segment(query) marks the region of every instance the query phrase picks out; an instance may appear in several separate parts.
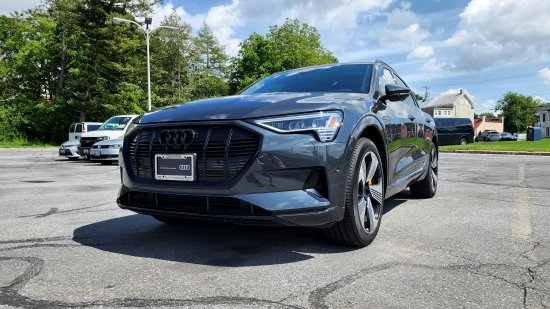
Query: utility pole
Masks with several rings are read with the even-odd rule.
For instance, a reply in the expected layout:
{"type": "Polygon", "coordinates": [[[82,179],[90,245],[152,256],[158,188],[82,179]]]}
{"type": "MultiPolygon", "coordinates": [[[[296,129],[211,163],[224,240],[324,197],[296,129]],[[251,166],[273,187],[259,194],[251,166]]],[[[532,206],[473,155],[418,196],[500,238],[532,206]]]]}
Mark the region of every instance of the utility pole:
{"type": "Polygon", "coordinates": [[[427,86],[425,86],[421,87],[425,89],[424,101],[425,103],[429,95],[429,89],[431,89],[427,86]]]}

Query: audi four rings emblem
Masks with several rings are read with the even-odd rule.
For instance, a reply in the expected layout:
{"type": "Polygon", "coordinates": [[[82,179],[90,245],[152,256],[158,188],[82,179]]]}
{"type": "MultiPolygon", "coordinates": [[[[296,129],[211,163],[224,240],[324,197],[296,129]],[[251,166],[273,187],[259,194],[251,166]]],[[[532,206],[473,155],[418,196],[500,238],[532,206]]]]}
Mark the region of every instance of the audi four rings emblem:
{"type": "Polygon", "coordinates": [[[177,129],[175,130],[166,130],[162,131],[159,137],[159,143],[164,146],[188,146],[194,143],[198,136],[198,132],[192,129],[177,129]]]}

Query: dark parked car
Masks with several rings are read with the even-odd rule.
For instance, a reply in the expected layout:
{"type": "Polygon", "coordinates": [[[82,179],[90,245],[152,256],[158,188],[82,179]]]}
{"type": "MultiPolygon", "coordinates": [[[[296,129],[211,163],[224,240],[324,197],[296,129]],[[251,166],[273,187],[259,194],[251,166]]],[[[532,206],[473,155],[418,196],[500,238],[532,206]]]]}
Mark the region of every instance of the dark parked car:
{"type": "Polygon", "coordinates": [[[467,118],[434,118],[438,134],[439,142],[439,146],[448,145],[455,145],[459,144],[464,145],[474,142],[474,130],[471,119],[467,118]]]}
{"type": "Polygon", "coordinates": [[[498,132],[493,130],[485,130],[479,134],[476,138],[477,143],[478,142],[485,141],[499,141],[501,138],[501,133],[498,132]]]}
{"type": "Polygon", "coordinates": [[[162,222],[173,223],[183,218],[198,218],[246,224],[322,227],[331,240],[355,246],[366,246],[373,241],[379,229],[385,199],[409,187],[413,196],[427,198],[434,196],[437,188],[438,158],[438,139],[432,118],[421,110],[408,87],[388,65],[378,61],[373,63],[335,64],[304,68],[277,73],[257,82],[237,95],[192,102],[151,112],[134,121],[139,124],[125,135],[120,163],[122,184],[117,201],[120,207],[153,216],[162,222]]]}
{"type": "Polygon", "coordinates": [[[500,140],[503,141],[517,141],[517,137],[512,134],[507,132],[503,132],[502,134],[501,132],[501,136],[500,140]]]}

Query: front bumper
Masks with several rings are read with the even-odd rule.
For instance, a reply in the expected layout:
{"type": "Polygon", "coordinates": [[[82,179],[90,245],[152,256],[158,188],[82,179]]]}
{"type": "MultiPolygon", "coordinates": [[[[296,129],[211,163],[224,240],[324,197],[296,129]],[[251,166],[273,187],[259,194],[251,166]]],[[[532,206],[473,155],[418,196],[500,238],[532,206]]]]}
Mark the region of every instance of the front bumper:
{"type": "Polygon", "coordinates": [[[64,157],[80,157],[79,153],[78,152],[78,147],[76,146],[72,147],[68,147],[64,148],[63,147],[59,148],[59,156],[64,157]]]}
{"type": "Polygon", "coordinates": [[[326,226],[341,220],[344,213],[344,172],[348,168],[345,159],[345,144],[336,142],[328,143],[318,142],[311,134],[278,134],[241,121],[229,123],[254,133],[261,137],[258,151],[248,165],[232,180],[215,183],[150,180],[137,179],[133,174],[126,147],[119,159],[122,184],[117,202],[121,208],[145,214],[219,220],[249,224],[275,224],[309,226],[326,226]]]}
{"type": "Polygon", "coordinates": [[[94,148],[92,147],[89,152],[91,161],[114,161],[112,162],[118,161],[119,153],[120,149],[118,148],[94,148]]]}

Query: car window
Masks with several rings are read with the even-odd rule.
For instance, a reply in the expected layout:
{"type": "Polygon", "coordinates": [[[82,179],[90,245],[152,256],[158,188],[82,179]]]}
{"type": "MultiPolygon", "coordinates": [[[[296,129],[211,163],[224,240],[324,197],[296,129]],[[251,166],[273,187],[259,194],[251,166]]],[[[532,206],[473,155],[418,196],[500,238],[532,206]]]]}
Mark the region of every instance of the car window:
{"type": "Polygon", "coordinates": [[[98,130],[124,130],[124,129],[129,121],[130,121],[131,117],[112,117],[103,124],[101,126],[98,130]]]}
{"type": "Polygon", "coordinates": [[[72,133],[74,133],[76,125],[74,122],[73,124],[71,124],[69,131],[72,133]]]}
{"type": "Polygon", "coordinates": [[[88,133],[89,131],[93,131],[97,130],[100,126],[100,125],[93,124],[89,124],[88,123],[87,128],[88,133]]]}
{"type": "Polygon", "coordinates": [[[81,133],[82,131],[82,123],[78,123],[76,126],[76,131],[77,133],[81,133]]]}
{"type": "Polygon", "coordinates": [[[378,80],[378,87],[379,95],[384,95],[386,94],[385,87],[387,85],[396,85],[396,83],[392,74],[391,71],[383,67],[381,67],[379,71],[378,80]]]}
{"type": "MultiPolygon", "coordinates": [[[[418,106],[414,98],[414,95],[411,91],[411,94],[403,101],[408,105],[414,107],[418,107],[418,106]]],[[[395,75],[395,80],[398,86],[408,88],[408,87],[399,76],[395,75]]]]}
{"type": "Polygon", "coordinates": [[[370,88],[370,77],[372,73],[372,64],[351,64],[349,65],[342,65],[326,66],[306,68],[283,72],[272,75],[263,79],[241,92],[243,95],[262,93],[285,92],[364,92],[370,88]]]}

